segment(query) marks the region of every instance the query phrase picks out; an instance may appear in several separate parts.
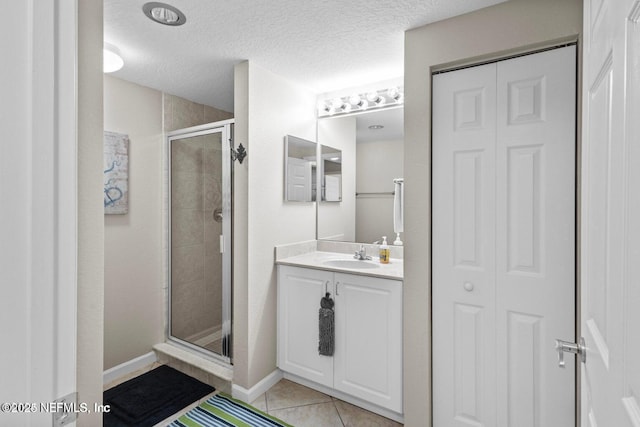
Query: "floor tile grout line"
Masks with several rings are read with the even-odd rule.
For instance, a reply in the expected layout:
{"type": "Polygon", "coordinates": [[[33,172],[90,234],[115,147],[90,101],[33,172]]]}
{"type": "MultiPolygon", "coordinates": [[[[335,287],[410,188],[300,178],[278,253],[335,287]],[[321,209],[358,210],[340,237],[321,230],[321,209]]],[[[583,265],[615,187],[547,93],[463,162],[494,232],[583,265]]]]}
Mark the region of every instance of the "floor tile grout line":
{"type": "Polygon", "coordinates": [[[335,402],[336,402],[336,400],[332,400],[332,402],[338,416],[343,427],[346,427],[344,420],[343,420],[340,412],[335,402]]]}
{"type": "Polygon", "coordinates": [[[272,411],[276,411],[289,409],[300,408],[309,406],[320,405],[324,404],[331,403],[331,401],[327,401],[323,402],[319,402],[309,403],[291,406],[273,409],[272,411]]]}

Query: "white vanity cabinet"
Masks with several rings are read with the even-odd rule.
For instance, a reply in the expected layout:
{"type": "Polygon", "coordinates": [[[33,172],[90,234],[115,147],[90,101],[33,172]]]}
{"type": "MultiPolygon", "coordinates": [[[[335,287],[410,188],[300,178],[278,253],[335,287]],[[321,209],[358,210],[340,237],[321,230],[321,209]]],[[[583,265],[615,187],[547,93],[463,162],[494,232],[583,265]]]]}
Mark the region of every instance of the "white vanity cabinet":
{"type": "Polygon", "coordinates": [[[331,357],[321,356],[318,351],[319,317],[320,300],[325,294],[325,288],[330,290],[333,297],[333,273],[328,271],[310,269],[286,266],[278,266],[278,311],[277,322],[278,344],[278,365],[281,370],[291,373],[329,387],[333,387],[333,361],[331,357]]]}
{"type": "Polygon", "coordinates": [[[402,413],[402,284],[398,281],[350,274],[335,273],[336,299],[335,311],[336,335],[334,362],[334,388],[378,405],[402,413]]]}
{"type": "Polygon", "coordinates": [[[278,365],[281,370],[399,414],[402,414],[402,281],[297,267],[278,265],[278,365]],[[335,302],[335,352],[333,357],[318,355],[318,313],[321,298],[325,295],[325,288],[329,291],[335,302]]]}

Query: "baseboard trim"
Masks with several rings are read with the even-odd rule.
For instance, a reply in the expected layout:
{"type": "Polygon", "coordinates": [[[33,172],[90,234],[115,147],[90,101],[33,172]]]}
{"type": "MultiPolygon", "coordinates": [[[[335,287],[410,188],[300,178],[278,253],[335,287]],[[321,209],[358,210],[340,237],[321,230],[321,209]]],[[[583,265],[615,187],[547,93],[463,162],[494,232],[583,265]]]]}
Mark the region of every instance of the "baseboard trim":
{"type": "Polygon", "coordinates": [[[143,368],[156,362],[157,360],[156,354],[153,351],[133,359],[111,368],[103,372],[103,385],[108,384],[124,376],[143,368]]]}
{"type": "Polygon", "coordinates": [[[251,403],[252,402],[283,378],[283,372],[277,369],[265,377],[251,388],[247,389],[236,384],[232,384],[232,396],[247,403],[251,403]]]}

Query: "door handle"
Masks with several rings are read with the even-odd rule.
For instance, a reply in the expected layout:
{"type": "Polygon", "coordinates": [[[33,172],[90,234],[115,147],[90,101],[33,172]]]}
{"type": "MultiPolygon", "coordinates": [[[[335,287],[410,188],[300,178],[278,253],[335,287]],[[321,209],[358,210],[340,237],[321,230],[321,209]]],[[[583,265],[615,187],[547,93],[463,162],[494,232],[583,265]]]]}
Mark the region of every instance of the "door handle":
{"type": "Polygon", "coordinates": [[[567,352],[575,354],[579,356],[582,363],[586,363],[586,350],[584,338],[581,337],[578,343],[574,343],[557,339],[555,341],[555,347],[558,354],[558,366],[561,368],[565,368],[564,353],[567,352]]]}

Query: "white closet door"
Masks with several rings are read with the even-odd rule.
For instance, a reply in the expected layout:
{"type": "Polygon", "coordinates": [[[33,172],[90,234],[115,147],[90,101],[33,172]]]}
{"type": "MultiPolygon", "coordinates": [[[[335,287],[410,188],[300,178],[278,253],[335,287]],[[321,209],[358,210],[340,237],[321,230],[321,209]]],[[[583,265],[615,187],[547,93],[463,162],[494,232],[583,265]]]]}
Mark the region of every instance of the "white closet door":
{"type": "Polygon", "coordinates": [[[560,370],[555,349],[555,338],[575,342],[575,145],[576,65],[575,46],[498,62],[497,75],[498,84],[496,166],[497,203],[496,208],[496,318],[498,426],[545,427],[567,427],[575,424],[575,357],[565,354],[566,368],[560,370]]]}
{"type": "Polygon", "coordinates": [[[563,427],[574,425],[575,401],[574,359],[567,357],[567,369],[557,368],[555,338],[573,341],[575,337],[575,48],[569,47],[434,76],[433,185],[433,230],[434,426],[534,426],[563,427]],[[464,95],[478,93],[475,104],[465,102],[464,95]]]}
{"type": "Polygon", "coordinates": [[[494,426],[496,418],[495,371],[496,350],[495,345],[495,213],[496,63],[434,76],[433,85],[433,292],[433,377],[434,387],[433,400],[434,426],[494,426]]]}

